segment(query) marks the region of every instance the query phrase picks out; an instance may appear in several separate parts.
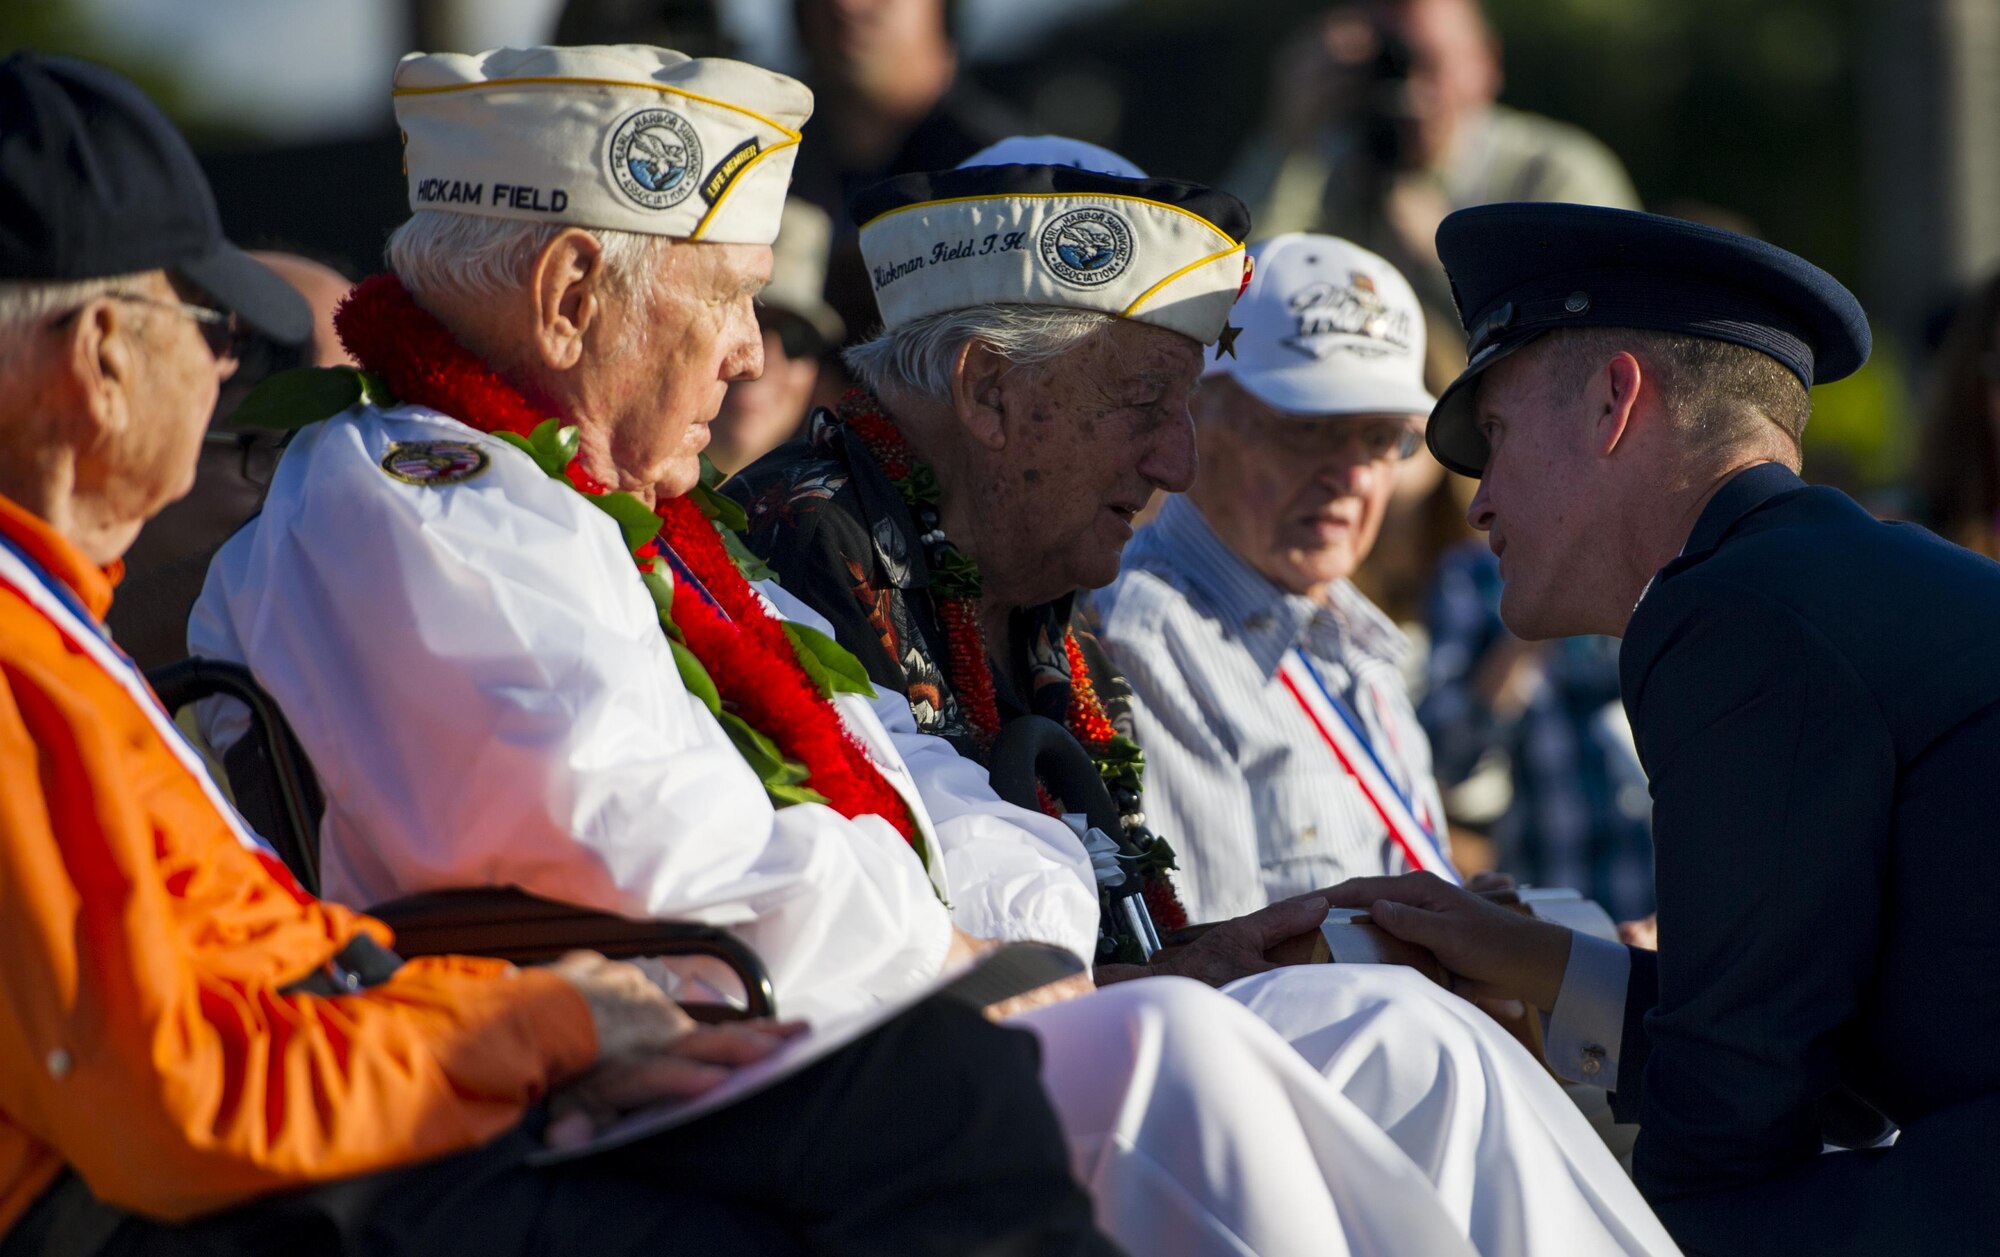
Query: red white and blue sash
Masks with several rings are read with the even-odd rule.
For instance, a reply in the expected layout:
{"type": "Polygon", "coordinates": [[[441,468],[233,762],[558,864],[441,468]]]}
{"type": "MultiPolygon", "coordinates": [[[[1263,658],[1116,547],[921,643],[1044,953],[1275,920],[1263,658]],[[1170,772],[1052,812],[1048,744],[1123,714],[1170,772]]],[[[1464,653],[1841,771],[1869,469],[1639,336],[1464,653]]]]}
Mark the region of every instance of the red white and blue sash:
{"type": "Polygon", "coordinates": [[[68,587],[50,574],[7,537],[0,536],[0,583],[14,589],[55,625],[69,645],[89,657],[137,703],[180,764],[185,768],[243,846],[263,857],[263,862],[289,886],[295,883],[274,850],[248,826],[212,781],[203,762],[146,683],[138,667],[110,638],[68,587]]]}
{"type": "Polygon", "coordinates": [[[1331,689],[1303,651],[1295,647],[1285,653],[1277,670],[1277,679],[1292,696],[1342,768],[1348,773],[1411,868],[1429,871],[1455,885],[1462,881],[1446,856],[1431,821],[1389,773],[1354,710],[1331,689]]]}

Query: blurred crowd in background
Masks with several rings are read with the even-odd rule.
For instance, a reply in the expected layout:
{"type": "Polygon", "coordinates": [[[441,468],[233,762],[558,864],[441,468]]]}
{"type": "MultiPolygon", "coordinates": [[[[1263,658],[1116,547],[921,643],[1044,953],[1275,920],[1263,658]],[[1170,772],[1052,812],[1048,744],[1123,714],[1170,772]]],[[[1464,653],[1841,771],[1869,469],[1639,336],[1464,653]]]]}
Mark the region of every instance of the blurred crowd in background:
{"type": "MultiPolygon", "coordinates": [[[[817,93],[763,309],[767,370],[731,392],[710,453],[726,471],[746,466],[847,385],[837,350],[876,325],[846,198],[883,175],[946,168],[1010,134],[1061,134],[1107,146],[1150,174],[1216,183],[1251,206],[1256,238],[1302,229],[1340,234],[1384,255],[1408,275],[1427,309],[1433,390],[1463,366],[1464,342],[1431,236],[1448,211],[1495,200],[1557,200],[1645,208],[1764,236],[1821,263],[1861,294],[1877,321],[1877,354],[1860,376],[1815,392],[1805,475],[2000,558],[2000,4],[1912,0],[1098,0],[17,0],[0,12],[0,45],[77,53],[123,69],[166,105],[201,150],[231,238],[268,249],[325,318],[350,281],[380,268],[383,239],[408,211],[386,84],[401,52],[534,44],[641,43],[756,61],[802,76],[817,93]]],[[[1356,582],[1418,642],[1409,679],[1431,739],[1461,862],[1587,891],[1622,921],[1652,910],[1649,799],[1619,701],[1616,643],[1604,638],[1521,643],[1500,625],[1498,568],[1463,516],[1473,486],[1421,454],[1407,462],[1379,544],[1356,582]]],[[[182,656],[177,633],[214,545],[255,507],[277,457],[274,438],[229,424],[234,401],[297,352],[254,349],[222,399],[197,494],[144,532],[112,622],[143,667],[182,656]]],[[[307,356],[332,363],[343,356],[326,322],[307,356]]]]}

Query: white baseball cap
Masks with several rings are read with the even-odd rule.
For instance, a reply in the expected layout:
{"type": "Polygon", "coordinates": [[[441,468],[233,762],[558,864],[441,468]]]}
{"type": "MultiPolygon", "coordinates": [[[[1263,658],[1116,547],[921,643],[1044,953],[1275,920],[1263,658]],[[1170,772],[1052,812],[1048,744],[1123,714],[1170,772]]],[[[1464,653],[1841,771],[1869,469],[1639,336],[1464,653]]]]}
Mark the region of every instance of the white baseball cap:
{"type": "Polygon", "coordinates": [[[1435,402],[1423,385],[1426,343],[1423,313],[1408,281],[1386,260],[1341,238],[1309,233],[1288,233],[1263,241],[1249,251],[1255,269],[1229,320],[1241,330],[1216,347],[1203,375],[1228,375],[1250,394],[1279,411],[1297,415],[1428,414],[1435,402]]]}

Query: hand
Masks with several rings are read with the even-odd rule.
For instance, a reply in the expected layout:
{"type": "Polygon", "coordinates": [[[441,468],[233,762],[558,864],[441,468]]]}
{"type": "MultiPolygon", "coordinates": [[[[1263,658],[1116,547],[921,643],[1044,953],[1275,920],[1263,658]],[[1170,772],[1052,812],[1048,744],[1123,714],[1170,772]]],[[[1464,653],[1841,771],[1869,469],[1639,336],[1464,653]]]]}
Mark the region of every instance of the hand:
{"type": "Polygon", "coordinates": [[[1400,876],[1355,879],[1331,889],[1327,894],[1334,906],[1367,909],[1374,923],[1391,935],[1426,948],[1455,976],[1455,990],[1470,999],[1521,999],[1545,1011],[1552,1011],[1567,962],[1571,935],[1567,928],[1528,917],[1488,902],[1425,871],[1400,876]]]}
{"type": "Polygon", "coordinates": [[[695,1024],[663,1051],[605,1064],[554,1094],[549,1103],[549,1121],[543,1136],[551,1147],[568,1147],[586,1142],[622,1114],[650,1104],[696,1096],[725,1080],[733,1069],[768,1056],[787,1040],[806,1029],[801,1022],[744,1021],[709,1025],[695,1024]]]}
{"type": "Polygon", "coordinates": [[[570,982],[589,1006],[597,1035],[599,1064],[608,1064],[662,1052],[693,1031],[697,1024],[636,965],[610,960],[595,952],[580,951],[566,954],[547,969],[570,982]]]}
{"type": "Polygon", "coordinates": [[[1621,941],[1630,946],[1653,951],[1658,951],[1658,938],[1657,913],[1644,918],[1618,923],[1618,933],[1621,941]]]}
{"type": "Polygon", "coordinates": [[[1189,977],[1219,987],[1239,978],[1281,967],[1287,958],[1270,954],[1287,942],[1315,932],[1327,916],[1327,899],[1318,896],[1284,901],[1212,927],[1188,945],[1164,950],[1153,957],[1151,974],[1189,977]]]}
{"type": "MultiPolygon", "coordinates": [[[[1474,892],[1490,892],[1515,889],[1518,883],[1512,875],[1504,872],[1489,870],[1484,870],[1470,874],[1466,879],[1465,884],[1467,889],[1474,892]]],[[[1312,893],[1319,897],[1328,899],[1332,903],[1333,888],[1329,887],[1312,893]]]]}

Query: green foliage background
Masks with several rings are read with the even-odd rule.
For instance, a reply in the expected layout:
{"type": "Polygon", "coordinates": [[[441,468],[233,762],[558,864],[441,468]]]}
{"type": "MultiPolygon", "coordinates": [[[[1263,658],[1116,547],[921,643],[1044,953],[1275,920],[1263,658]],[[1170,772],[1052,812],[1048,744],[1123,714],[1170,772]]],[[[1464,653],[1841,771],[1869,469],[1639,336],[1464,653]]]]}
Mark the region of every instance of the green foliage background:
{"type": "Polygon", "coordinates": [[[1847,0],[1487,0],[1488,11],[1505,40],[1508,102],[1581,123],[1608,142],[1627,164],[1649,206],[1691,197],[1746,216],[1771,240],[1810,257],[1850,283],[1859,276],[1861,174],[1855,62],[1857,17],[1847,0]]]}
{"type": "MultiPolygon", "coordinates": [[[[1862,182],[1859,74],[1860,16],[1852,0],[1487,0],[1488,12],[1505,40],[1508,102],[1584,124],[1620,153],[1649,207],[1674,211],[1677,202],[1696,201],[1742,215],[1762,236],[1813,260],[1863,294],[1862,182]]],[[[1815,478],[1860,489],[1899,481],[1907,467],[1911,446],[1909,381],[1902,347],[1881,341],[1862,374],[1815,391],[1815,416],[1807,431],[1808,472],[1815,478]]]]}

